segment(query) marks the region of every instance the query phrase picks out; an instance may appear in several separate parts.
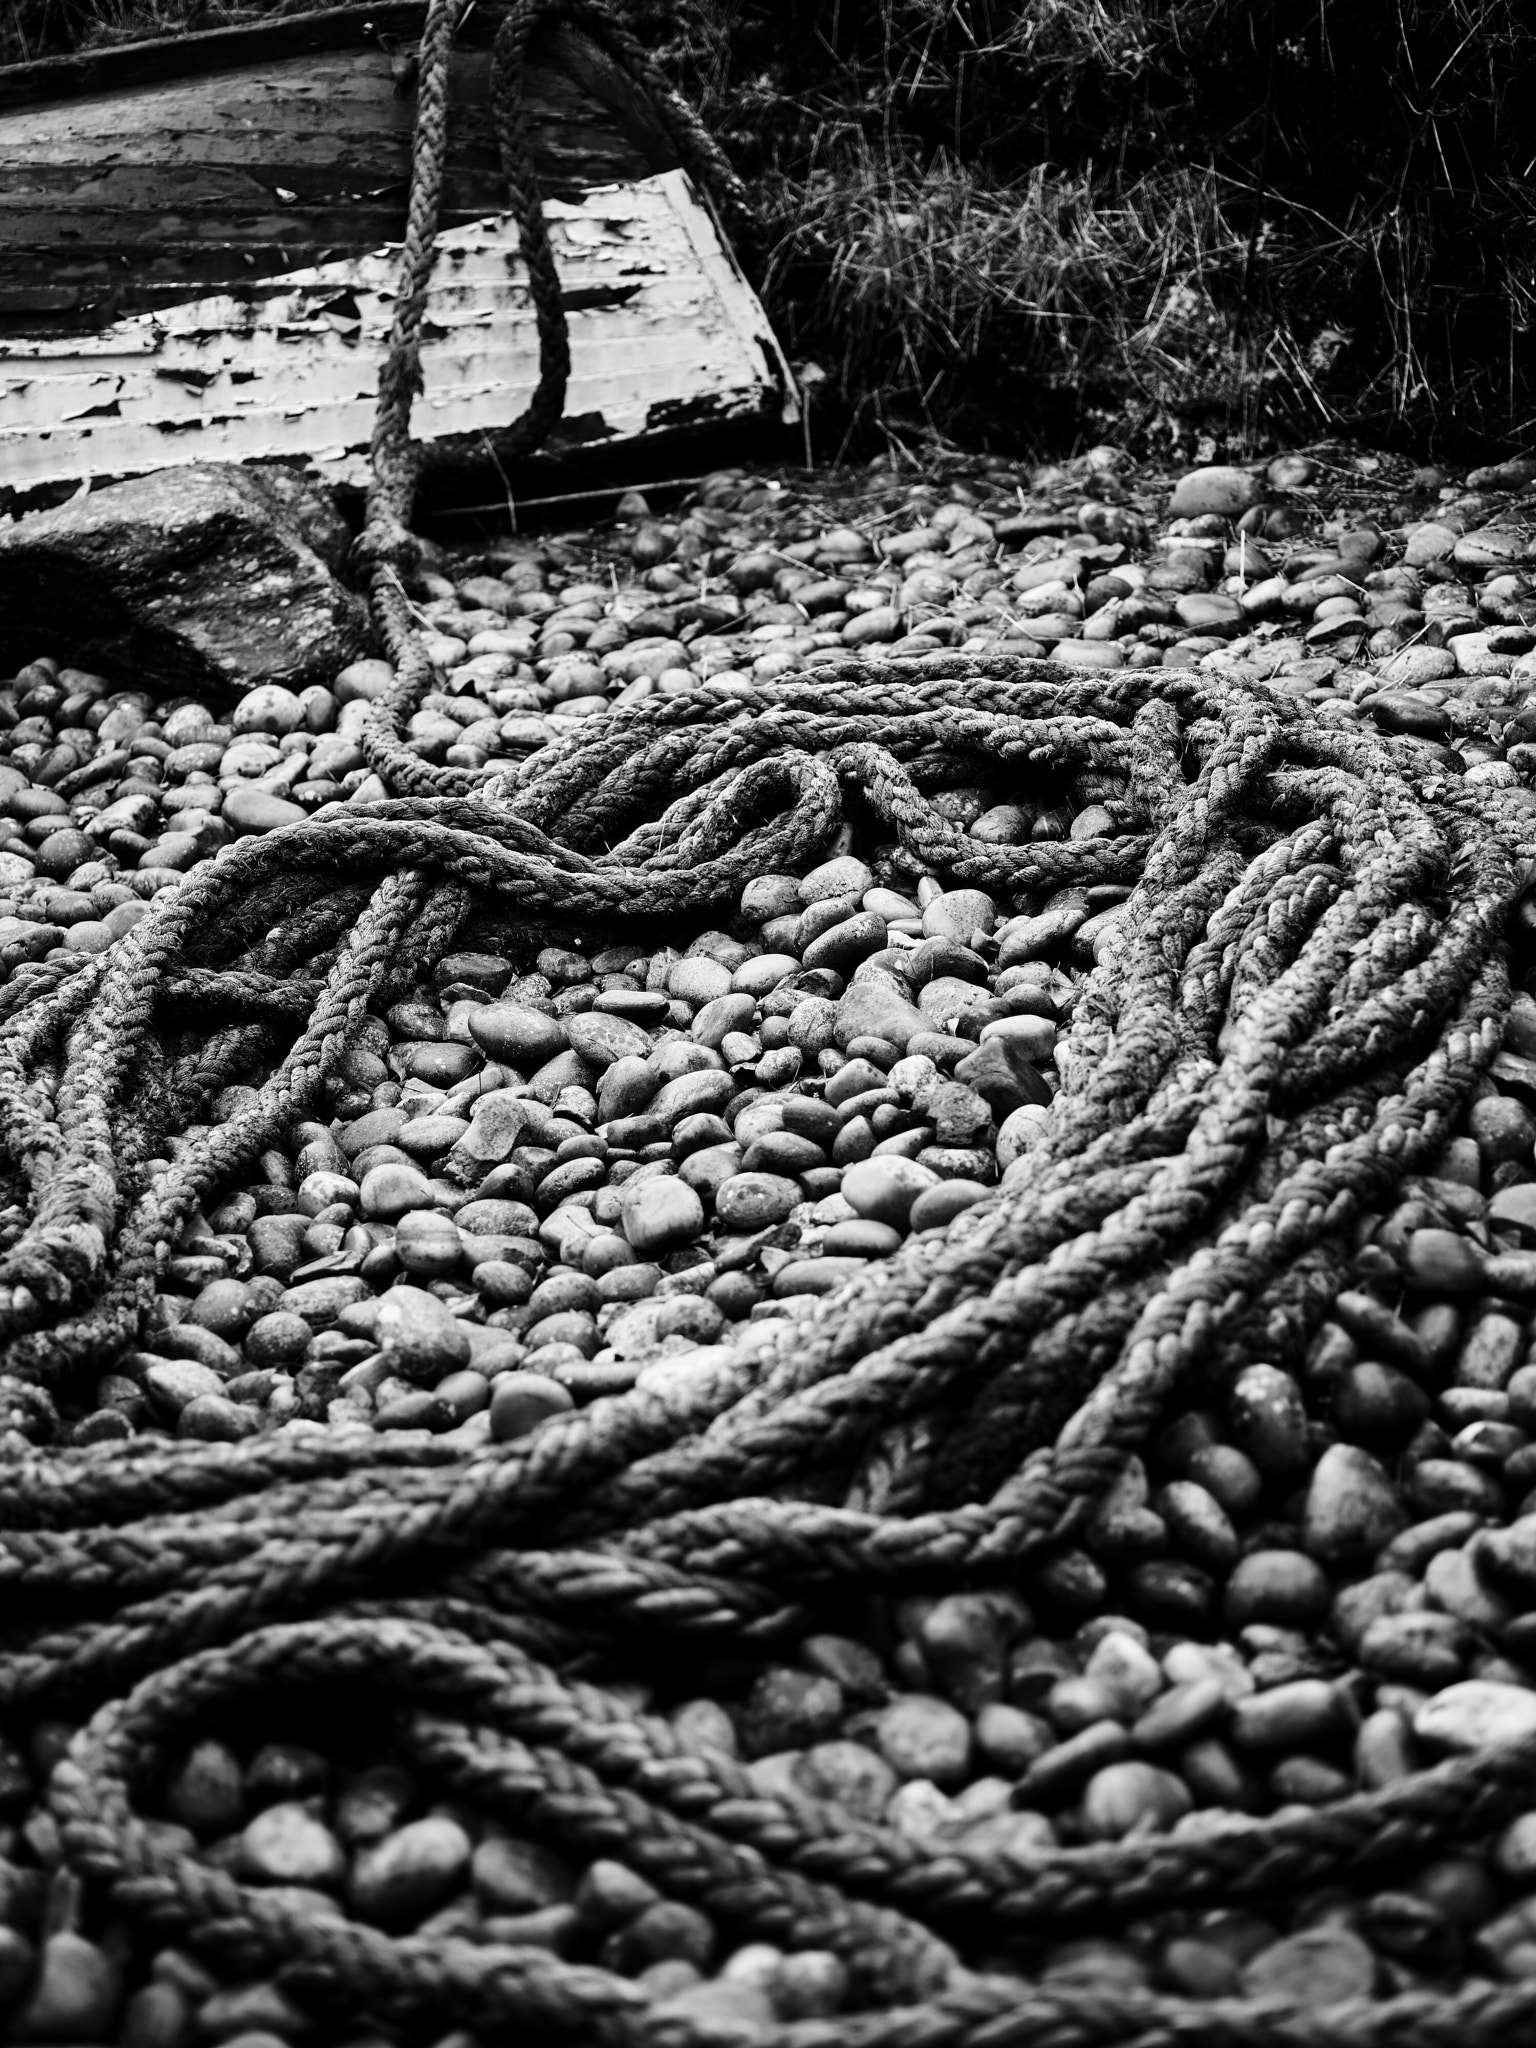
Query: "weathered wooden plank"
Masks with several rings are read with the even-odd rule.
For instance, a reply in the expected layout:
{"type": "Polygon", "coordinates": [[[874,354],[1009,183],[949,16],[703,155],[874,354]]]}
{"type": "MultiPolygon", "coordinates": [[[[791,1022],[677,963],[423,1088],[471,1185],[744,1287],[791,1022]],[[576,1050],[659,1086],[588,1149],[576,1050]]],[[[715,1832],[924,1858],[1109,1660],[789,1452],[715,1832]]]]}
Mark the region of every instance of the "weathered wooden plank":
{"type": "MultiPolygon", "coordinates": [[[[221,294],[123,320],[94,335],[13,342],[0,362],[0,477],[16,494],[75,480],[130,474],[182,461],[314,455],[331,481],[363,483],[377,377],[392,314],[399,252],[388,247],[269,280],[261,295],[221,294]]],[[[794,418],[793,387],[761,308],[725,250],[684,174],[673,172],[546,206],[569,317],[573,363],[564,436],[568,442],[641,434],[672,418],[794,418]]],[[[538,377],[537,343],[512,220],[499,216],[443,235],[427,312],[416,434],[455,449],[472,448],[522,410],[538,377]]]]}
{"type": "MultiPolygon", "coordinates": [[[[0,69],[0,109],[103,94],[170,78],[206,75],[372,41],[380,34],[407,43],[420,37],[426,13],[425,0],[380,0],[378,5],[350,5],[245,25],[135,43],[97,47],[0,69]]],[[[459,31],[460,43],[488,45],[502,9],[491,3],[473,9],[459,31]]]]}
{"type": "MultiPolygon", "coordinates": [[[[631,146],[645,158],[652,171],[675,166],[678,158],[655,106],[629,75],[598,45],[582,31],[561,23],[548,30],[539,46],[556,72],[562,73],[612,117],[631,146]]],[[[530,66],[530,106],[535,97],[530,66]]]]}
{"type": "MultiPolygon", "coordinates": [[[[7,160],[92,162],[92,149],[104,147],[114,159],[150,163],[200,160],[211,149],[239,160],[261,150],[268,137],[288,135],[322,161],[365,161],[381,151],[407,150],[414,121],[414,100],[395,96],[388,56],[362,43],[358,48],[274,62],[251,74],[238,71],[151,82],[88,98],[13,110],[0,115],[0,154],[7,160]]],[[[489,59],[482,53],[461,53],[452,64],[453,100],[468,105],[488,102],[489,59]]]]}
{"type": "MultiPolygon", "coordinates": [[[[195,78],[146,85],[105,97],[0,114],[0,164],[77,165],[88,172],[105,161],[154,167],[207,162],[259,163],[284,150],[293,161],[367,169],[384,164],[396,176],[408,172],[415,102],[394,92],[389,58],[367,47],[273,64],[258,73],[195,78]]],[[[647,133],[647,149],[639,150],[611,116],[568,73],[549,65],[530,67],[525,119],[536,166],[546,175],[577,173],[590,183],[592,167],[574,156],[581,143],[604,152],[618,176],[642,175],[674,160],[666,143],[647,133]]],[[[495,162],[488,53],[462,50],[451,59],[449,162],[454,163],[467,144],[495,162]]]]}
{"type": "MultiPolygon", "coordinates": [[[[207,163],[159,167],[115,162],[91,167],[0,162],[0,196],[7,209],[143,211],[169,203],[179,210],[217,208],[238,197],[270,197],[269,179],[291,183],[298,166],[264,165],[259,175],[248,165],[207,163]]],[[[320,184],[329,192],[354,192],[362,198],[370,191],[357,171],[338,173],[328,170],[310,173],[306,188],[312,197],[320,184]]]]}
{"type": "MultiPolygon", "coordinates": [[[[245,38],[182,38],[126,63],[92,67],[95,97],[61,97],[58,67],[23,67],[54,96],[0,113],[0,338],[25,334],[39,323],[64,334],[165,305],[167,282],[193,294],[238,276],[271,275],[387,242],[403,233],[415,112],[413,100],[397,95],[389,57],[370,37],[388,21],[353,7],[329,16],[313,55],[309,31],[252,70],[245,38]],[[233,69],[185,75],[182,46],[189,42],[233,69]]],[[[649,103],[587,40],[562,29],[543,38],[543,60],[529,68],[527,103],[530,144],[547,193],[560,197],[672,167],[675,159],[649,103]]],[[[465,225],[505,204],[490,102],[490,54],[485,48],[463,47],[450,63],[451,111],[443,226],[465,225]]],[[[408,9],[400,33],[421,19],[408,9]]]]}
{"type": "MultiPolygon", "coordinates": [[[[9,284],[0,285],[0,336],[12,335],[0,344],[0,351],[17,360],[33,353],[40,344],[55,344],[69,351],[87,346],[90,337],[124,312],[110,252],[62,266],[46,252],[12,252],[9,284]]],[[[157,313],[164,319],[190,300],[215,292],[244,308],[290,293],[289,277],[277,267],[295,254],[278,247],[256,253],[272,260],[251,267],[249,249],[184,249],[173,269],[166,263],[157,284],[132,288],[134,310],[157,313]],[[253,267],[271,274],[252,275],[253,267]]],[[[337,244],[322,252],[328,263],[347,256],[359,259],[372,251],[337,244]]],[[[577,286],[562,295],[569,308],[593,303],[590,286],[577,286]]]]}
{"type": "MultiPolygon", "coordinates": [[[[160,253],[173,257],[181,250],[209,246],[256,248],[269,245],[299,252],[334,244],[367,248],[379,244],[399,228],[400,210],[391,206],[340,203],[326,208],[276,204],[264,193],[260,210],[229,207],[156,215],[137,210],[41,213],[10,208],[0,214],[0,253],[13,246],[25,250],[118,253],[125,258],[160,253]]],[[[484,201],[469,217],[484,215],[484,201]]]]}
{"type": "MultiPolygon", "coordinates": [[[[242,402],[244,412],[292,409],[291,367],[298,354],[305,362],[304,404],[315,407],[330,398],[373,397],[357,355],[370,352],[376,338],[356,293],[344,293],[292,310],[243,336],[241,346],[221,346],[214,334],[190,333],[154,345],[84,358],[37,358],[24,372],[19,364],[6,392],[27,390],[32,408],[63,424],[113,403],[123,419],[177,425],[206,418],[218,395],[256,381],[266,385],[242,402]]],[[[588,303],[574,305],[567,314],[580,377],[608,382],[633,369],[638,379],[654,373],[658,363],[715,362],[715,379],[732,369],[732,352],[712,326],[700,323],[703,309],[698,279],[671,279],[664,287],[645,289],[636,281],[599,288],[588,303]]],[[[432,404],[456,392],[495,388],[505,350],[494,323],[506,320],[510,301],[485,294],[475,303],[444,308],[429,333],[428,352],[432,372],[424,402],[432,404]]],[[[510,310],[525,327],[532,317],[524,295],[511,299],[510,310]]]]}
{"type": "MultiPolygon", "coordinates": [[[[374,249],[351,261],[243,284],[239,291],[166,306],[150,321],[125,321],[100,335],[60,338],[38,335],[16,339],[6,350],[11,362],[46,356],[85,361],[119,350],[122,335],[206,336],[222,331],[242,354],[260,345],[260,335],[360,288],[387,300],[395,286],[398,260],[394,249],[374,249]]],[[[551,242],[567,304],[591,303],[591,292],[644,288],[659,305],[680,289],[692,289],[692,278],[703,266],[697,251],[675,222],[628,196],[635,187],[593,193],[581,207],[553,201],[549,209],[551,242]]],[[[428,332],[462,317],[531,319],[514,228],[505,221],[492,233],[448,233],[441,240],[435,290],[425,319],[428,332]]]]}

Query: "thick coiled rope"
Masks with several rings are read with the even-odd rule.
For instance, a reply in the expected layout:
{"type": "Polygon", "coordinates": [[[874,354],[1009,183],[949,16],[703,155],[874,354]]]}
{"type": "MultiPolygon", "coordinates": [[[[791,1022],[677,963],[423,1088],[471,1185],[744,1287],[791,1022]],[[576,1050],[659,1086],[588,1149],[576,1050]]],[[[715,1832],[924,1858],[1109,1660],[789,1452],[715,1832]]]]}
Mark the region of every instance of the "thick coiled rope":
{"type": "MultiPolygon", "coordinates": [[[[1524,792],[1468,787],[1420,742],[1361,733],[1274,691],[1188,670],[1083,674],[1004,656],[840,663],[767,686],[709,686],[614,713],[509,772],[433,769],[400,736],[431,674],[401,589],[415,460],[407,435],[442,156],[453,6],[434,5],[423,42],[417,158],[395,344],[381,392],[365,556],[398,682],[368,727],[369,760],[399,796],[329,811],[229,850],[69,979],[29,976],[0,1034],[0,1137],[17,1226],[0,1258],[0,1333],[9,1402],[33,1426],[140,1334],[161,1262],[198,1204],[314,1108],[367,1014],[417,982],[482,912],[523,924],[717,918],[752,877],[817,861],[849,815],[875,819],[907,866],[1033,902],[1066,885],[1134,885],[1118,934],[1085,981],[1058,1058],[1063,1086],[1028,1175],[791,1321],[736,1333],[669,1388],[609,1399],[467,1457],[448,1442],[343,1429],[293,1429],[226,1447],[154,1442],[13,1454],[0,1487],[0,1703],[9,1714],[90,1713],[49,1792],[66,1862],[150,1930],[237,1974],[261,1973],[318,2008],[418,2030],[704,2048],[708,2027],[654,2011],[635,1982],[498,1941],[400,1939],[238,1883],[141,1821],[135,1802],[177,1745],[255,1692],[356,1687],[390,1706],[395,1744],[431,1780],[521,1831],[629,1862],[668,1895],[705,1902],[732,1936],[837,1952],[850,1969],[851,2011],[777,2029],[773,2048],[1239,2048],[1450,2048],[1531,2038],[1531,1982],[1313,2008],[1078,1988],[1032,1988],[964,1962],[1024,1935],[1380,1872],[1506,1823],[1536,1778],[1536,1743],[1465,1759],[1318,1811],[1024,1859],[957,1848],[939,1853],[810,1801],[780,1799],[602,1687],[667,1647],[782,1646],[850,1593],[1018,1585],[1073,1540],[1131,1453],[1180,1399],[1255,1354],[1294,1358],[1345,1275],[1353,1225],[1437,1157],[1498,1048],[1509,994],[1503,934],[1536,842],[1524,792]],[[1022,786],[1043,773],[1116,778],[1117,837],[1003,847],[970,839],[931,800],[959,782],[1022,786]],[[271,1071],[248,1104],[178,1148],[189,1115],[264,1049],[271,1071]],[[208,1021],[205,1043],[168,1056],[160,1031],[208,1021]]],[[[557,415],[565,363],[552,273],[510,93],[531,26],[549,12],[576,19],[646,75],[604,10],[515,6],[498,40],[499,124],[546,348],[528,443],[557,415]]]]}

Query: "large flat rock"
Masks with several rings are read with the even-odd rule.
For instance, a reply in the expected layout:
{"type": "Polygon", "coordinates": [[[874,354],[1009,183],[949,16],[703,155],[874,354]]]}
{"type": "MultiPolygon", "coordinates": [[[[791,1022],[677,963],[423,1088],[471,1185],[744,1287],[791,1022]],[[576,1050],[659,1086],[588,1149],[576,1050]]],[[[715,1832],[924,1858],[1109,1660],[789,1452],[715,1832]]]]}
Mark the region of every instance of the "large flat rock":
{"type": "Polygon", "coordinates": [[[348,530],[324,491],[279,466],[192,465],[112,486],[0,529],[0,673],[46,652],[104,675],[166,693],[227,694],[270,682],[293,686],[325,681],[365,649],[367,608],[337,575],[348,543],[348,530]]]}

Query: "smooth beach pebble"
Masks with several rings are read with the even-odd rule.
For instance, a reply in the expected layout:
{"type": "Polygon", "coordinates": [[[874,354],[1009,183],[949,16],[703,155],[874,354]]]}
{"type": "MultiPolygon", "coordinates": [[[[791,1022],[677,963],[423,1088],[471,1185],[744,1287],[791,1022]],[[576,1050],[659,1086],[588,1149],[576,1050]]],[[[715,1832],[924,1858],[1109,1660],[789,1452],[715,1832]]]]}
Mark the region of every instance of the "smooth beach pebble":
{"type": "Polygon", "coordinates": [[[732,1230],[755,1231],[770,1227],[785,1220],[802,1198],[801,1190],[794,1181],[772,1173],[743,1171],[731,1175],[718,1189],[715,1199],[716,1214],[723,1225],[732,1230]]]}
{"type": "Polygon", "coordinates": [[[908,1223],[914,1203],[920,1195],[937,1186],[940,1177],[914,1160],[889,1157],[865,1160],[849,1167],[843,1177],[841,1194],[859,1216],[902,1229],[908,1223]]]}
{"type": "Polygon", "coordinates": [[[874,1734],[878,1750],[901,1778],[927,1780],[942,1788],[962,1782],[970,1761],[972,1742],[970,1724],[956,1709],[940,1699],[913,1695],[896,1701],[881,1714],[874,1734]]]}
{"type": "Polygon", "coordinates": [[[301,1885],[328,1889],[340,1883],[347,1869],[344,1851],[331,1830],[298,1803],[280,1803],[267,1808],[248,1823],[239,1839],[238,1868],[249,1881],[277,1885],[301,1885]]]}
{"type": "Polygon", "coordinates": [[[468,1869],[473,1845],[466,1831],[451,1819],[430,1817],[411,1823],[364,1850],[355,1861],[350,1882],[350,1900],[359,1917],[383,1927],[406,1927],[418,1921],[454,1889],[468,1869]]]}
{"type": "Polygon", "coordinates": [[[627,1242],[641,1257],[672,1250],[691,1241],[701,1233],[705,1222],[704,1208],[696,1192],[679,1178],[666,1176],[623,1188],[620,1199],[620,1223],[627,1242]]]}
{"type": "Polygon", "coordinates": [[[500,1375],[492,1384],[489,1412],[491,1437],[498,1442],[507,1442],[527,1434],[545,1420],[570,1412],[575,1403],[568,1390],[554,1379],[532,1371],[514,1371],[500,1375]]]}
{"type": "Polygon", "coordinates": [[[438,1297],[420,1287],[401,1285],[391,1288],[381,1300],[376,1322],[376,1334],[380,1350],[396,1371],[413,1380],[428,1380],[469,1362],[471,1341],[465,1328],[438,1297]]]}
{"type": "Polygon", "coordinates": [[[1536,1733],[1536,1692],[1506,1682],[1472,1679],[1446,1687],[1418,1709],[1413,1720],[1414,1733],[1423,1741],[1443,1750],[1474,1751],[1522,1741],[1536,1733]]]}
{"type": "Polygon", "coordinates": [[[1148,1763],[1130,1762],[1108,1765],[1090,1780],[1083,1794],[1082,1808],[1085,1831],[1096,1839],[1115,1840],[1136,1832],[1165,1831],[1190,1811],[1193,1802],[1187,1787],[1176,1774],[1148,1763]]]}

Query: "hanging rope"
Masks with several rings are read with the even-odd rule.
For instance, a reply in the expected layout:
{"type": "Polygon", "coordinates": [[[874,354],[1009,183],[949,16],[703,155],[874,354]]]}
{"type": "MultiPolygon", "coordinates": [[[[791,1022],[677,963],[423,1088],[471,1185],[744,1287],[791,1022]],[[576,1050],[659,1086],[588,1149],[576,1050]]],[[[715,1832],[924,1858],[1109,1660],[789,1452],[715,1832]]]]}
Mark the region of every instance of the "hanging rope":
{"type": "MultiPolygon", "coordinates": [[[[853,810],[877,817],[910,868],[1017,896],[1106,883],[1134,885],[1124,926],[1086,981],[1058,1061],[1064,1083],[1025,1192],[1004,1188],[793,1320],[729,1339],[673,1390],[612,1397],[466,1459],[445,1443],[338,1429],[261,1436],[230,1447],[143,1442],[14,1456],[0,1488],[1,1705],[11,1714],[89,1714],[49,1792],[65,1862],[139,1924],[218,1968],[265,1976],[317,2008],[420,2030],[526,2028],[541,2038],[705,2048],[708,2028],[655,2012],[639,1984],[492,1940],[399,1938],[240,1883],[144,1824],[137,1802],[176,1746],[251,1695],[353,1685],[390,1704],[400,1752],[446,1790],[529,1834],[628,1862],[670,1896],[703,1902],[735,1936],[836,1952],[851,1971],[851,2011],[779,2029],[778,2048],[1098,2048],[1098,2044],[1438,2048],[1527,2039],[1536,2021],[1532,1982],[1312,2008],[1101,1989],[1031,1989],[964,1964],[1002,1938],[1338,1879],[1369,1881],[1442,1844],[1481,1836],[1530,1799],[1536,1743],[1460,1760],[1330,1808],[1022,1859],[955,1848],[940,1854],[807,1801],[781,1801],[603,1688],[655,1645],[770,1649],[850,1591],[1012,1586],[1074,1539],[1125,1461],[1179,1402],[1255,1355],[1295,1359],[1346,1274],[1352,1226],[1440,1154],[1499,1046],[1509,991],[1502,934],[1536,844],[1521,792],[1468,788],[1422,743],[1339,729],[1280,693],[1187,669],[1083,674],[1003,656],[843,662],[773,684],[645,700],[505,771],[432,767],[402,737],[432,670],[401,588],[417,459],[408,431],[442,176],[455,0],[433,0],[422,44],[414,173],[393,342],[381,383],[363,557],[397,683],[369,720],[367,758],[396,793],[231,848],[75,974],[16,976],[0,1041],[0,1146],[20,1227],[0,1257],[1,1392],[40,1437],[74,1384],[138,1340],[167,1251],[203,1200],[312,1112],[367,1016],[412,988],[488,905],[522,920],[701,919],[734,902],[750,878],[815,863],[853,810]],[[1046,766],[1122,777],[1124,830],[1112,838],[994,847],[957,830],[933,799],[947,786],[1046,766]],[[271,1070],[251,1100],[168,1156],[194,1111],[261,1053],[271,1070]],[[167,1051],[167,1015],[207,1027],[194,1051],[167,1051]]],[[[731,193],[717,156],[603,7],[514,5],[495,44],[496,126],[538,321],[543,373],[508,446],[525,451],[559,418],[569,361],[558,289],[518,114],[519,67],[540,21],[576,22],[653,93],[691,169],[731,193]]]]}

